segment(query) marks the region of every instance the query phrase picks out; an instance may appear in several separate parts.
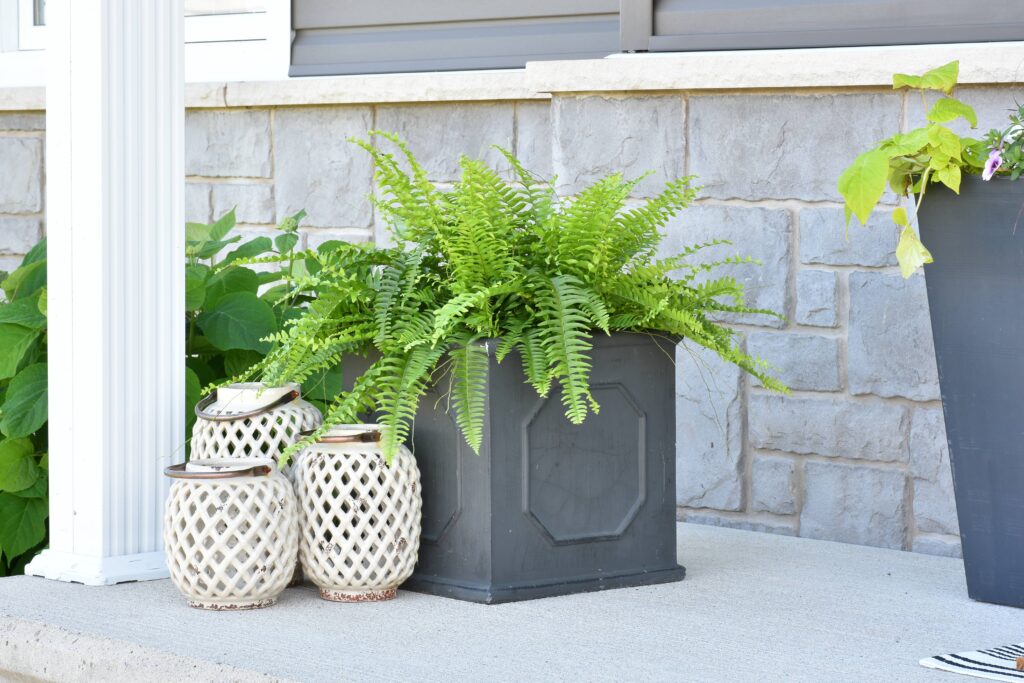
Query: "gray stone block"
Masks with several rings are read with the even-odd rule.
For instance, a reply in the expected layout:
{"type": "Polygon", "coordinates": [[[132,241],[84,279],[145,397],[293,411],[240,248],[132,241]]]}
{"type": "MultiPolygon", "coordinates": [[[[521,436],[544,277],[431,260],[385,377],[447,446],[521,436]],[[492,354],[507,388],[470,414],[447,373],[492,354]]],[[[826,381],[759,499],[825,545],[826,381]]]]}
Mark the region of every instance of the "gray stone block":
{"type": "Polygon", "coordinates": [[[215,217],[220,217],[235,207],[237,222],[255,224],[273,224],[275,220],[275,209],[272,185],[260,183],[244,184],[230,184],[218,183],[212,185],[212,212],[215,217]]]}
{"type": "Polygon", "coordinates": [[[962,558],[962,548],[959,538],[954,536],[941,536],[923,535],[914,537],[912,545],[913,552],[939,556],[958,558],[962,558]]]}
{"type": "Polygon", "coordinates": [[[698,512],[682,511],[682,522],[699,524],[751,531],[789,536],[796,536],[795,523],[787,520],[775,520],[767,521],[717,515],[704,512],[698,512]]]}
{"type": "Polygon", "coordinates": [[[41,113],[10,113],[6,114],[0,114],[0,130],[11,131],[41,131],[45,130],[45,114],[41,113]]]}
{"type": "Polygon", "coordinates": [[[684,342],[677,347],[676,357],[677,431],[677,460],[676,493],[678,504],[683,506],[729,510],[741,510],[743,487],[740,468],[743,451],[743,425],[740,369],[721,360],[714,354],[692,343],[684,342]]]}
{"type": "MultiPolygon", "coordinates": [[[[748,306],[772,310],[785,315],[789,309],[787,282],[790,270],[791,215],[788,210],[721,206],[698,205],[684,210],[666,225],[663,240],[659,249],[659,256],[666,257],[679,253],[683,248],[715,239],[730,240],[732,245],[721,245],[703,250],[690,258],[690,262],[696,264],[738,255],[752,257],[760,261],[760,265],[750,264],[724,266],[715,271],[715,276],[732,276],[745,286],[745,301],[748,306]]],[[[775,327],[783,327],[784,321],[773,316],[723,314],[720,320],[775,327]]],[[[702,275],[699,281],[704,281],[708,278],[702,275]]]]}
{"type": "Polygon", "coordinates": [[[900,130],[901,97],[894,93],[866,93],[862,94],[764,95],[710,95],[689,97],[689,171],[699,177],[705,195],[713,198],[766,199],[841,200],[836,185],[839,176],[859,152],[872,146],[880,139],[900,130]]]}
{"type": "Polygon", "coordinates": [[[0,141],[0,213],[35,213],[42,210],[42,194],[43,142],[41,138],[27,137],[2,137],[0,141]]]}
{"type": "Polygon", "coordinates": [[[803,325],[835,328],[838,324],[838,273],[821,270],[799,270],[796,276],[796,305],[795,322],[803,325]]]}
{"type": "MultiPolygon", "coordinates": [[[[16,256],[0,254],[0,274],[5,273],[11,273],[19,267],[23,259],[21,255],[16,256]]],[[[0,290],[0,302],[6,299],[5,294],[0,290]]]]}
{"type": "Polygon", "coordinates": [[[834,463],[806,462],[804,473],[805,496],[800,516],[800,536],[897,549],[903,549],[906,543],[905,502],[906,476],[900,471],[834,463]]]}
{"type": "Polygon", "coordinates": [[[340,107],[336,108],[285,108],[275,112],[274,141],[276,218],[278,222],[302,209],[308,213],[302,224],[308,227],[342,227],[365,228],[371,226],[373,213],[368,197],[372,191],[373,166],[371,156],[347,140],[350,136],[365,137],[372,124],[371,109],[360,107],[340,107]]]}
{"type": "Polygon", "coordinates": [[[665,182],[684,175],[684,149],[685,111],[683,99],[677,95],[616,98],[601,96],[555,96],[552,101],[552,124],[554,132],[553,167],[558,179],[558,191],[565,194],[575,194],[598,179],[615,172],[621,172],[626,179],[635,178],[649,171],[654,171],[653,175],[640,183],[633,192],[638,196],[651,196],[659,193],[665,182]]]}
{"type": "Polygon", "coordinates": [[[856,272],[849,276],[850,306],[848,340],[848,378],[850,392],[854,394],[874,394],[886,397],[899,396],[921,401],[940,399],[936,365],[924,277],[918,274],[905,281],[899,274],[856,272]]]}
{"type": "Polygon", "coordinates": [[[25,254],[39,241],[42,236],[41,220],[36,218],[22,218],[0,217],[0,253],[11,254],[25,254]]]}
{"type": "Polygon", "coordinates": [[[791,514],[797,512],[796,469],[793,460],[789,458],[760,455],[754,458],[751,469],[751,499],[750,510],[780,514],[791,514]]]}
{"type": "Polygon", "coordinates": [[[551,106],[549,102],[537,102],[525,101],[516,103],[516,156],[527,169],[549,181],[553,175],[552,158],[551,106]]]}
{"type": "Polygon", "coordinates": [[[899,237],[899,230],[892,221],[890,211],[876,210],[871,216],[866,226],[862,226],[852,217],[847,231],[843,208],[815,207],[802,209],[800,213],[800,259],[802,263],[811,264],[877,266],[897,265],[895,251],[899,237]]]}
{"type": "Polygon", "coordinates": [[[185,121],[185,167],[187,176],[232,177],[270,177],[272,169],[271,152],[270,112],[265,110],[194,110],[187,113],[185,121]]]}
{"type": "Polygon", "coordinates": [[[914,496],[914,518],[917,531],[955,535],[959,533],[952,477],[943,414],[941,408],[919,408],[914,411],[910,435],[910,469],[913,476],[914,496]]]}
{"type": "MultiPolygon", "coordinates": [[[[839,370],[840,364],[838,339],[814,335],[789,333],[751,332],[747,338],[747,352],[751,355],[764,360],[771,366],[769,373],[786,384],[789,388],[799,390],[836,391],[841,388],[839,370]]],[[[755,384],[761,384],[755,379],[755,384]]]]}
{"type": "Polygon", "coordinates": [[[879,401],[865,402],[834,398],[830,399],[802,398],[755,393],[749,397],[748,417],[749,443],[756,448],[796,453],[843,457],[863,460],[907,462],[909,458],[908,435],[910,417],[906,408],[898,404],[879,401]]]}
{"type": "Polygon", "coordinates": [[[185,187],[185,221],[207,224],[211,222],[211,186],[206,183],[186,182],[185,187]]]}
{"type": "MultiPolygon", "coordinates": [[[[396,133],[407,142],[417,159],[426,170],[430,180],[437,182],[450,182],[460,177],[459,160],[462,155],[482,160],[504,173],[509,168],[506,159],[491,145],[498,145],[508,150],[514,149],[514,105],[510,103],[456,103],[451,104],[399,105],[382,105],[377,108],[376,125],[378,129],[396,133]]],[[[379,145],[390,150],[390,143],[378,140],[379,145]]]]}

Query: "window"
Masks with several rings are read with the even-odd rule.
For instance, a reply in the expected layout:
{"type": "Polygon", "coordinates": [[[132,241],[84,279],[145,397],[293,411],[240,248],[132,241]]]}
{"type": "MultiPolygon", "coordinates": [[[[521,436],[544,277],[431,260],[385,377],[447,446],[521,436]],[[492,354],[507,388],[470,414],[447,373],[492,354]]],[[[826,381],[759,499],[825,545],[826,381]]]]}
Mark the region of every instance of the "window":
{"type": "MultiPolygon", "coordinates": [[[[227,81],[283,78],[287,76],[291,35],[290,0],[184,0],[185,72],[187,81],[227,81]]],[[[44,85],[45,68],[43,54],[46,44],[46,0],[0,0],[0,86],[44,85]]]]}

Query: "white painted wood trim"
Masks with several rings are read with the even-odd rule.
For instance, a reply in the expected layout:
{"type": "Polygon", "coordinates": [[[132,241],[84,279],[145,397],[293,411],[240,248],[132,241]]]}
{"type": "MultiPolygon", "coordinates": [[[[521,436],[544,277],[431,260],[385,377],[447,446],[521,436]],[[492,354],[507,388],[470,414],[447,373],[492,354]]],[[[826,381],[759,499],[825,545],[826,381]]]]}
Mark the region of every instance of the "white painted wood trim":
{"type": "Polygon", "coordinates": [[[28,565],[27,574],[101,583],[166,577],[160,566],[163,506],[168,486],[162,468],[183,457],[184,395],[184,341],[179,329],[184,312],[183,268],[184,110],[181,0],[51,0],[48,8],[47,191],[49,338],[50,550],[28,565]]]}
{"type": "Polygon", "coordinates": [[[45,48],[46,42],[46,27],[41,25],[35,25],[34,18],[33,0],[18,0],[18,44],[19,50],[41,50],[45,48]]]}

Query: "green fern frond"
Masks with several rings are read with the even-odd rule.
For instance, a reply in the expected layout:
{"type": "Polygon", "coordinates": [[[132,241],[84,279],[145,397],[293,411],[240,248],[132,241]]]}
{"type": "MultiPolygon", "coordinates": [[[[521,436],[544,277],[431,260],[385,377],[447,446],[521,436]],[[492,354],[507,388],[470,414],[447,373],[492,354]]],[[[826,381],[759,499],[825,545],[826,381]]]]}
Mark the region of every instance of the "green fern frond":
{"type": "Polygon", "coordinates": [[[478,338],[469,338],[464,341],[460,340],[449,352],[452,362],[451,372],[453,377],[452,398],[456,421],[464,437],[474,452],[479,453],[481,447],[485,414],[489,359],[486,343],[479,343],[478,338]]]}

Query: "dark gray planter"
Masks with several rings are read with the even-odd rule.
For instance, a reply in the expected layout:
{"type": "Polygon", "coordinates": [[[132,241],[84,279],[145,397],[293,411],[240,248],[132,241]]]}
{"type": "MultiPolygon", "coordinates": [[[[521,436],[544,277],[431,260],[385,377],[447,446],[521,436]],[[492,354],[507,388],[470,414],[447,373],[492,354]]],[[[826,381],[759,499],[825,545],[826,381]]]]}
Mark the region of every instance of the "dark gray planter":
{"type": "Polygon", "coordinates": [[[685,572],[676,562],[674,343],[641,335],[597,336],[593,353],[592,390],[602,409],[579,427],[568,423],[557,391],[542,400],[525,381],[519,357],[510,354],[500,365],[491,357],[485,436],[480,455],[475,455],[459,435],[444,402],[433,396],[423,402],[416,420],[412,445],[423,477],[423,533],[416,572],[403,588],[482,603],[496,603],[626,586],[635,586],[681,580],[685,572]]]}
{"type": "Polygon", "coordinates": [[[965,178],[959,197],[944,188],[930,189],[923,202],[920,220],[923,240],[936,262],[926,267],[926,279],[969,596],[976,600],[1020,607],[1024,604],[1024,363],[1024,182],[997,178],[987,183],[975,176],[965,178]]]}

